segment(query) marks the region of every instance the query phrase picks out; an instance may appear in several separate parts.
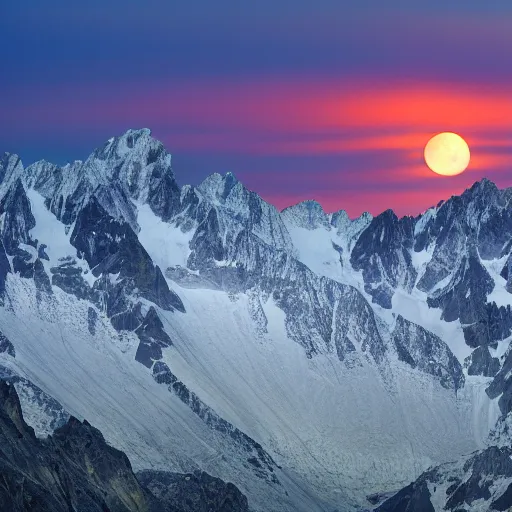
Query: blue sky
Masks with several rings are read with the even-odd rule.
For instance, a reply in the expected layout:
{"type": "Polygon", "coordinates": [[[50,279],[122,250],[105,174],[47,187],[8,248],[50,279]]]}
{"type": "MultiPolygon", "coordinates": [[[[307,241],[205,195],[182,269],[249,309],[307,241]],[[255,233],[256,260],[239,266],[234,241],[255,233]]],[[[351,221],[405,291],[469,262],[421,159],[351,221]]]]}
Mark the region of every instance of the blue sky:
{"type": "Polygon", "coordinates": [[[314,196],[329,210],[346,208],[352,216],[369,209],[374,213],[392,206],[400,213],[416,213],[448,194],[459,193],[474,180],[487,176],[504,186],[510,183],[512,131],[502,117],[508,116],[512,94],[512,68],[509,61],[512,44],[512,1],[352,1],[239,2],[95,1],[80,3],[51,0],[40,3],[19,0],[3,5],[0,20],[0,44],[3,50],[0,89],[0,108],[5,118],[0,127],[0,151],[18,152],[27,164],[42,157],[59,163],[86,156],[105,140],[130,128],[148,126],[173,154],[174,169],[180,183],[198,183],[211,172],[235,172],[246,184],[279,207],[314,196]],[[436,179],[423,167],[420,156],[428,135],[450,129],[474,141],[475,166],[459,177],[436,179]],[[423,105],[437,104],[452,115],[431,119],[423,105]],[[403,144],[386,145],[390,134],[403,136],[403,144]],[[418,124],[411,126],[407,112],[417,109],[418,124]],[[475,123],[463,113],[475,108],[475,123]],[[369,116],[364,105],[372,103],[374,111],[369,116]],[[348,144],[356,137],[368,141],[348,144]]]}

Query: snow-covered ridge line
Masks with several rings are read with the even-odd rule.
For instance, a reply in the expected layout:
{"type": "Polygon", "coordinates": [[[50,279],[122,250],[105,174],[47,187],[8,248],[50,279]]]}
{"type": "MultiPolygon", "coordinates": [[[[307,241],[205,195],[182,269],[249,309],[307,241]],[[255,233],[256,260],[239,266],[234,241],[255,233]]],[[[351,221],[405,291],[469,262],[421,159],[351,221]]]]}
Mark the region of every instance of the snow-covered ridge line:
{"type": "Polygon", "coordinates": [[[486,179],[419,216],[398,218],[391,210],[350,220],[344,211],[326,214],[318,203],[309,200],[279,212],[231,175],[211,175],[198,187],[176,185],[169,153],[145,130],[131,130],[94,151],[88,159],[60,168],[41,161],[25,170],[16,156],[0,158],[0,288],[5,302],[0,314],[17,356],[0,355],[74,413],[100,418],[107,409],[97,400],[117,401],[110,436],[144,465],[165,464],[162,454],[175,457],[185,470],[197,466],[240,484],[257,510],[292,510],[353,509],[367,505],[365,495],[399,488],[428,467],[484,447],[488,432],[502,415],[494,436],[505,437],[510,401],[512,316],[507,298],[512,288],[510,189],[500,191],[486,179]],[[265,478],[254,479],[256,464],[229,432],[243,432],[283,468],[274,467],[280,486],[265,478]],[[152,373],[166,365],[172,393],[153,382],[152,373]],[[71,372],[58,373],[62,364],[85,376],[80,386],[70,383],[71,372]],[[125,430],[124,421],[135,427],[133,440],[117,439],[125,430]],[[86,380],[95,378],[96,397],[88,395],[86,380]],[[103,387],[100,379],[123,387],[115,392],[103,387]],[[37,328],[17,326],[29,317],[37,328]],[[222,429],[210,429],[204,419],[209,418],[222,429]],[[152,449],[142,456],[155,439],[161,455],[152,449]],[[90,360],[76,362],[75,353],[90,360]]]}

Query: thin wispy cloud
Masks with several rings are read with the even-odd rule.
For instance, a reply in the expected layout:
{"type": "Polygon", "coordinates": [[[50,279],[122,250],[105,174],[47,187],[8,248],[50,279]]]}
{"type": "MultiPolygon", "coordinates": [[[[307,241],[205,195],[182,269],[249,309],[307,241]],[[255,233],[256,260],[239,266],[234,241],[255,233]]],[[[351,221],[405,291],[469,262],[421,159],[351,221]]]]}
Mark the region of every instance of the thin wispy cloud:
{"type": "Polygon", "coordinates": [[[223,10],[227,3],[201,3],[203,16],[197,16],[197,7],[152,0],[143,6],[115,0],[106,4],[94,1],[83,6],[58,0],[35,6],[21,0],[6,7],[6,15],[0,21],[1,46],[6,49],[0,93],[0,150],[17,151],[28,162],[44,157],[61,163],[72,158],[83,158],[106,139],[129,128],[149,127],[173,155],[174,168],[180,182],[198,183],[212,172],[233,171],[249,186],[281,207],[313,194],[328,210],[347,208],[351,214],[391,207],[401,214],[419,212],[448,193],[460,193],[470,182],[487,176],[502,186],[509,185],[507,170],[512,173],[512,69],[509,65],[512,42],[512,3],[467,1],[463,12],[439,0],[422,5],[366,0],[344,5],[327,0],[312,11],[307,1],[296,1],[293,11],[269,1],[223,10]],[[471,165],[463,175],[446,180],[429,172],[423,161],[423,148],[429,137],[442,130],[460,133],[469,143],[472,154],[471,165]],[[412,203],[400,194],[417,198],[412,203]]]}

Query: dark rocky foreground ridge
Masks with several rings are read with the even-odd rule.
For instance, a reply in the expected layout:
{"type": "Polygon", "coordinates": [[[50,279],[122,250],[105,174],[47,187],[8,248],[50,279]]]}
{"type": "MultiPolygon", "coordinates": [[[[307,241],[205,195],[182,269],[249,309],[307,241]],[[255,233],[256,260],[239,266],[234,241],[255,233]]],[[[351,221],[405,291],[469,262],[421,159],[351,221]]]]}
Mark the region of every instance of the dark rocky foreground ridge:
{"type": "Polygon", "coordinates": [[[0,511],[5,512],[172,512],[248,512],[247,499],[234,485],[200,472],[185,475],[165,472],[147,471],[135,476],[126,454],[107,445],[100,431],[91,426],[87,421],[81,422],[73,417],[46,439],[36,439],[33,429],[24,421],[19,399],[14,386],[0,379],[0,511]]]}

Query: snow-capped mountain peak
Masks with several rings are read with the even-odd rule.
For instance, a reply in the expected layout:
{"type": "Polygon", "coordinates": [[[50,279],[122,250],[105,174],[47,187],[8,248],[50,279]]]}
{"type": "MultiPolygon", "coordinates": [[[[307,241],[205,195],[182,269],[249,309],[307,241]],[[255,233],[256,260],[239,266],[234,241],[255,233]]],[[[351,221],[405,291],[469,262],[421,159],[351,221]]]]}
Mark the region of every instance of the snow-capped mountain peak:
{"type": "Polygon", "coordinates": [[[105,210],[116,218],[127,220],[133,228],[137,230],[136,215],[131,199],[143,204],[149,204],[158,215],[168,218],[172,215],[176,201],[175,196],[179,190],[171,166],[171,157],[162,144],[151,136],[150,129],[129,130],[123,135],[109,139],[105,144],[94,151],[84,162],[76,161],[61,168],[43,161],[31,165],[26,171],[26,182],[50,201],[50,209],[61,220],[68,225],[73,223],[79,210],[86,204],[91,196],[96,196],[105,210]]]}
{"type": "Polygon", "coordinates": [[[245,192],[248,192],[232,172],[228,172],[223,176],[217,172],[210,175],[200,184],[198,188],[201,193],[210,200],[214,202],[218,202],[220,204],[225,204],[226,201],[231,194],[239,196],[245,192]]]}
{"type": "MultiPolygon", "coordinates": [[[[0,366],[53,397],[75,417],[89,417],[104,430],[109,442],[127,451],[138,468],[156,467],[185,471],[199,468],[240,485],[255,512],[272,510],[289,512],[352,511],[367,506],[366,495],[400,488],[430,467],[483,448],[499,417],[494,436],[505,437],[512,407],[512,309],[512,216],[509,206],[512,193],[482,181],[474,190],[451,198],[419,216],[398,218],[390,209],[375,217],[365,214],[353,220],[343,211],[327,215],[316,201],[305,201],[280,212],[230,174],[209,176],[199,187],[177,185],[166,149],[145,130],[132,130],[109,140],[86,159],[61,167],[42,161],[24,169],[17,155],[4,155],[0,160],[0,366]]],[[[37,403],[29,417],[37,417],[37,403]]]]}
{"type": "Polygon", "coordinates": [[[282,210],[281,214],[285,221],[291,225],[307,229],[315,229],[321,226],[327,230],[331,229],[328,215],[324,211],[321,205],[316,200],[306,200],[282,210]]]}

